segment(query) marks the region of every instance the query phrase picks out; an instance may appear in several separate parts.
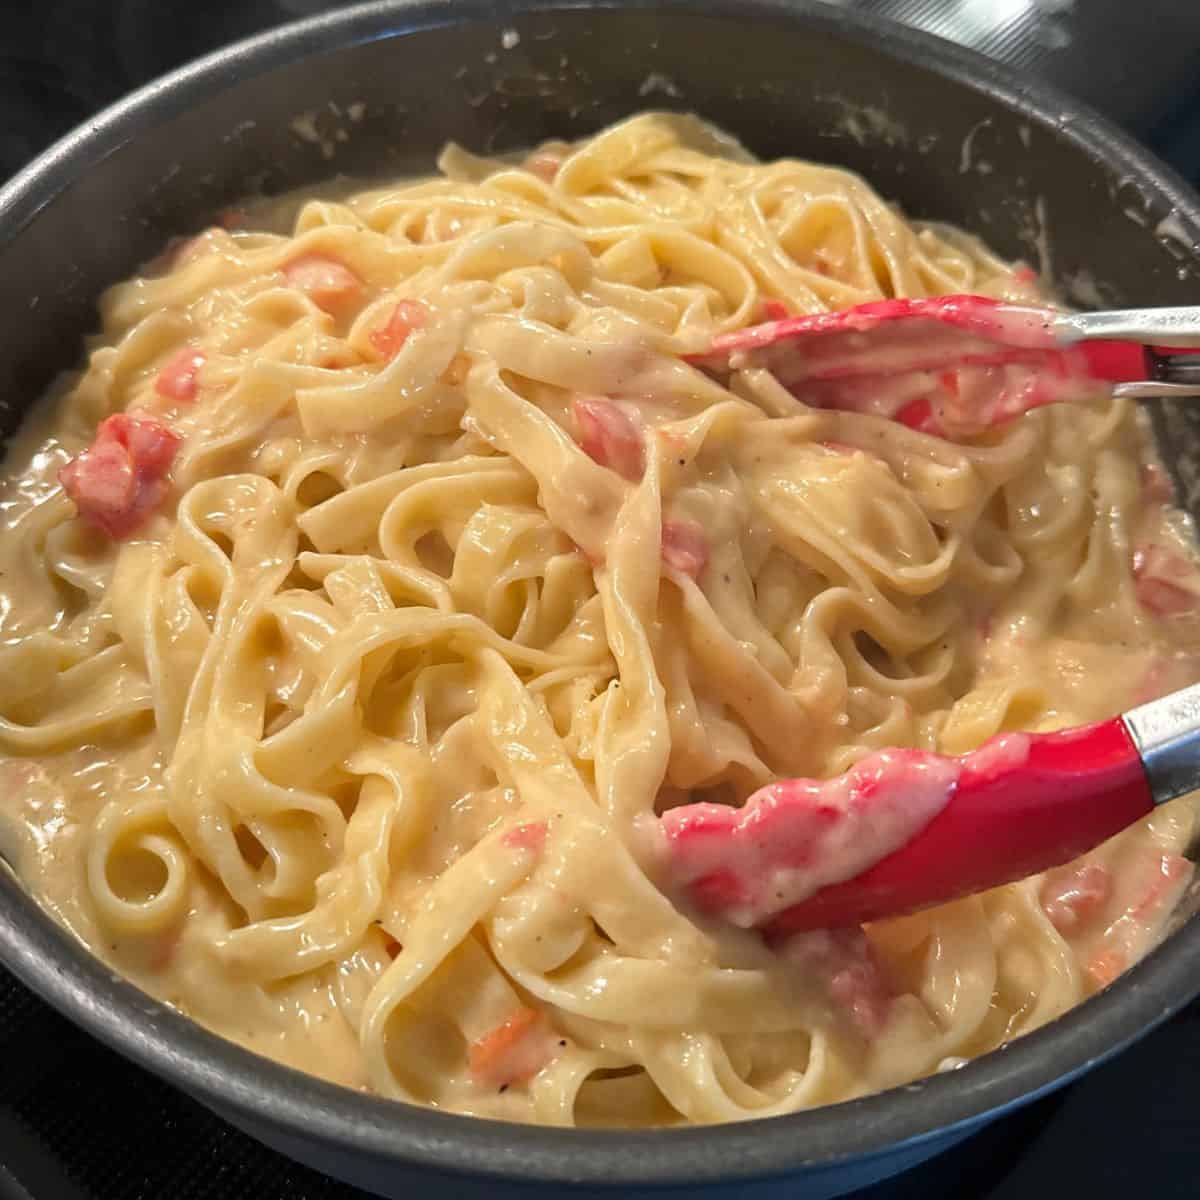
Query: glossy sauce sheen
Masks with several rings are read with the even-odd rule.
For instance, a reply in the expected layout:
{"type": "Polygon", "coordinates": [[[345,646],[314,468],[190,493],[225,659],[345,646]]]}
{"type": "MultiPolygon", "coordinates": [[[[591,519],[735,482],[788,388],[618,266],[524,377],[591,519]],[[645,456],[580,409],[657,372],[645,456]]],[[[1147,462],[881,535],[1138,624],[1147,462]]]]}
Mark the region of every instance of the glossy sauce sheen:
{"type": "Polygon", "coordinates": [[[554,143],[507,164],[448,149],[438,178],[248,207],[245,222],[187,238],[101,300],[102,332],[81,374],[63,381],[10,447],[0,504],[0,846],[46,909],[139,986],[242,1045],[346,1085],[459,1112],[557,1125],[709,1123],[790,1112],[909,1081],[1039,1027],[1109,982],[1159,940],[1191,877],[1192,801],[1175,802],[1063,868],[895,921],[766,937],[705,913],[691,887],[717,864],[700,845],[686,881],[663,870],[674,810],[697,803],[717,826],[747,829],[735,878],[742,923],[862,868],[951,818],[946,773],[929,755],[1015,755],[1023,735],[1085,725],[1200,678],[1200,591],[1192,538],[1128,403],[1089,393],[980,432],[938,438],[821,387],[782,383],[763,362],[711,366],[712,345],[785,312],[796,318],[894,298],[970,293],[1017,305],[1045,303],[1034,280],[959,231],[905,220],[853,174],[805,162],[758,163],[699,123],[647,114],[573,148],[554,143]],[[791,802],[823,815],[781,863],[754,831],[791,802]],[[891,792],[870,763],[897,754],[916,786],[891,792]],[[874,816],[858,804],[864,782],[892,797],[874,816]],[[859,762],[858,785],[778,782],[837,778],[859,762]],[[113,418],[149,423],[149,443],[113,418]]]}

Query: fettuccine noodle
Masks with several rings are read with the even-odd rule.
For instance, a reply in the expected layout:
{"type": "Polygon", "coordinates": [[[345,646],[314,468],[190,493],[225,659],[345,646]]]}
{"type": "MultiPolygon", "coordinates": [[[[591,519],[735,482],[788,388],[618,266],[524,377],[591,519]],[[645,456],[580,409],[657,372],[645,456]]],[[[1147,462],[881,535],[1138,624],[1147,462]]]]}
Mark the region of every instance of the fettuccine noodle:
{"type": "Polygon", "coordinates": [[[645,114],[574,147],[548,146],[522,164],[446,151],[442,177],[303,202],[290,233],[214,228],[102,300],[103,328],[83,373],[59,391],[11,449],[3,500],[0,679],[3,847],[36,896],[104,959],[193,1018],[252,1049],[352,1087],[471,1114],[558,1125],[737,1121],[837,1101],[957,1065],[1060,1015],[1149,949],[1186,881],[1193,808],[1177,801],[1067,870],[852,933],[804,935],[785,947],[699,917],[662,885],[654,815],[692,798],[740,801],[785,775],[833,776],[878,747],[914,746],[961,754],[1003,729],[1047,730],[1104,717],[1200,676],[1196,623],[1183,604],[1157,604],[1129,566],[1138,546],[1192,560],[1186,527],[1145,481],[1154,468],[1129,401],[1052,406],[959,445],[870,415],[812,409],[759,368],[719,381],[685,361],[719,334],[762,320],[766,301],[811,313],[885,297],[962,292],[1037,302],[1038,283],[959,231],[909,221],[849,172],[793,160],[757,165],[696,124],[645,114]],[[162,421],[181,439],[166,494],[132,536],[113,537],[78,517],[56,474],[112,413],[162,421]],[[624,472],[581,449],[579,398],[601,398],[645,456],[624,472]],[[295,262],[348,273],[315,284],[295,262]],[[1075,901],[1102,878],[1092,913],[1075,901]]]}

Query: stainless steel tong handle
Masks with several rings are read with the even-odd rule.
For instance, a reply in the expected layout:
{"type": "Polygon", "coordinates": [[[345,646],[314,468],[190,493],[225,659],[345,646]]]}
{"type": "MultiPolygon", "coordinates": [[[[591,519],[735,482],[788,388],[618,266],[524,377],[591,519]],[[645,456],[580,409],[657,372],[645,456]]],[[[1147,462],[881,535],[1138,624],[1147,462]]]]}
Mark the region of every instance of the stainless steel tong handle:
{"type": "Polygon", "coordinates": [[[1111,390],[1114,396],[1132,399],[1181,399],[1200,398],[1200,382],[1170,382],[1150,380],[1115,384],[1111,390]]]}
{"type": "Polygon", "coordinates": [[[1140,754],[1155,804],[1159,804],[1200,789],[1200,684],[1195,684],[1142,705],[1123,714],[1123,720],[1140,754]]]}
{"type": "Polygon", "coordinates": [[[1064,341],[1103,339],[1133,341],[1156,347],[1200,348],[1200,305],[1060,314],[1053,322],[1054,334],[1064,341]]]}
{"type": "Polygon", "coordinates": [[[1179,399],[1200,397],[1200,355],[1171,357],[1170,348],[1189,349],[1200,348],[1200,305],[1060,314],[1052,324],[1054,334],[1063,342],[1104,339],[1141,343],[1148,348],[1147,360],[1157,362],[1157,378],[1117,384],[1113,389],[1114,395],[1135,399],[1154,398],[1179,399]]]}

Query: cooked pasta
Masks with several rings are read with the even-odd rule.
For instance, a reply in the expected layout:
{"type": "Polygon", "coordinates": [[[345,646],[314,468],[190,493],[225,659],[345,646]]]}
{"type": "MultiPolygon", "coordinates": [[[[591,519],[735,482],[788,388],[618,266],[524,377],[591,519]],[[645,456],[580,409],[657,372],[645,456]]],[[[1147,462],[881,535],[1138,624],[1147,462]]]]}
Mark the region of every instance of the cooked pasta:
{"type": "Polygon", "coordinates": [[[1048,730],[1100,718],[1200,677],[1192,547],[1128,400],[1105,398],[1045,408],[958,443],[869,414],[814,408],[761,367],[716,377],[687,358],[770,311],[819,312],[878,298],[959,292],[1036,302],[1040,283],[956,229],[910,221],[848,171],[791,160],[759,165],[700,124],[649,113],[580,143],[501,162],[447,149],[440,177],[303,201],[289,231],[261,204],[241,227],[210,229],[107,293],[86,370],[60,387],[10,448],[3,499],[0,707],[5,852],[39,900],[107,962],[201,1023],[261,1053],[355,1088],[466,1113],[559,1125],[716,1123],[839,1101],[961,1063],[1056,1017],[1125,968],[1157,939],[1190,874],[1191,802],[1176,802],[1070,867],[909,917],[773,943],[692,912],[663,878],[657,815],[689,799],[739,803],[772,779],[834,776],[874,749],[901,745],[964,753],[1001,730],[1048,730]]]}

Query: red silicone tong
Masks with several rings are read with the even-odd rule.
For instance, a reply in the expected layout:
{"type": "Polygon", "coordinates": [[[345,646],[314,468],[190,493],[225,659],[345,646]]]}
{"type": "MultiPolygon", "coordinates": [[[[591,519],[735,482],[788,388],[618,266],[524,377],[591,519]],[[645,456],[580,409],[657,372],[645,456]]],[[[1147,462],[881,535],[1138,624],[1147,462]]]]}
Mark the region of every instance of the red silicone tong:
{"type": "Polygon", "coordinates": [[[667,879],[701,909],[743,925],[759,925],[773,933],[840,927],[908,913],[1017,880],[1062,864],[1091,849],[1166,802],[1200,787],[1200,687],[1199,683],[1104,722],[1054,733],[1003,735],[968,755],[952,758],[915,751],[891,751],[868,757],[838,780],[851,779],[851,818],[823,801],[820,787],[808,781],[784,781],[759,790],[740,810],[694,803],[664,813],[667,879]],[[953,776],[944,806],[905,843],[865,869],[792,902],[788,881],[810,866],[832,822],[869,819],[880,780],[900,762],[914,759],[953,776]]]}
{"type": "Polygon", "coordinates": [[[920,299],[890,299],[835,312],[786,317],[718,336],[708,351],[691,358],[692,363],[717,373],[764,366],[787,388],[811,406],[873,413],[943,437],[969,436],[1045,404],[1088,398],[1103,387],[1131,397],[1200,397],[1200,361],[1187,355],[1200,347],[1200,306],[1075,314],[1009,304],[974,295],[954,295],[920,299]]]}

